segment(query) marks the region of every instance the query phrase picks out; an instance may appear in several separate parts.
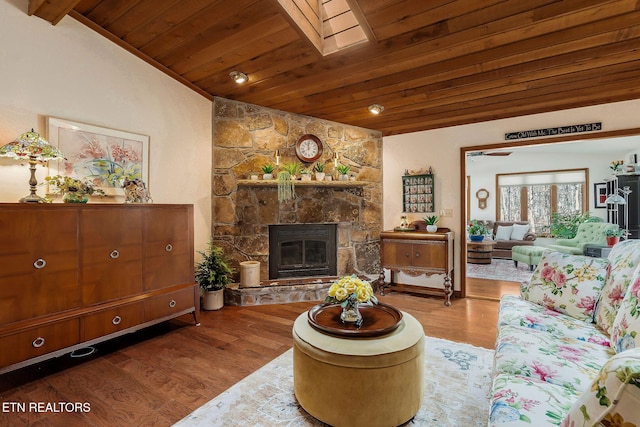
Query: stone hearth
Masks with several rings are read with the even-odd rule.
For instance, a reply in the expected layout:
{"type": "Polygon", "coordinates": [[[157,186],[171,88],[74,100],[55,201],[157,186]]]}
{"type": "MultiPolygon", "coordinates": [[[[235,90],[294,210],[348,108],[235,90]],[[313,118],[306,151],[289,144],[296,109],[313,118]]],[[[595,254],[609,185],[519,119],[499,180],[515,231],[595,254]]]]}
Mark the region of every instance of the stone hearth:
{"type": "Polygon", "coordinates": [[[224,298],[226,304],[244,306],[276,304],[307,301],[323,301],[334,278],[327,277],[323,278],[302,280],[286,279],[264,282],[258,287],[248,287],[244,288],[234,287],[226,288],[224,298]]]}

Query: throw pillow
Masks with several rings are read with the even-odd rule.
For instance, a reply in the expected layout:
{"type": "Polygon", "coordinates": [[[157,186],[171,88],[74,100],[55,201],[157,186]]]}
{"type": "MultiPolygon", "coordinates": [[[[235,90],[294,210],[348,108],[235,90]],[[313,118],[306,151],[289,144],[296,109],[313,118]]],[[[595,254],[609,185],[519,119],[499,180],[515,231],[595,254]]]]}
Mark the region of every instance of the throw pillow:
{"type": "Polygon", "coordinates": [[[510,240],[513,226],[498,226],[496,233],[495,239],[498,240],[510,240]]]}
{"type": "Polygon", "coordinates": [[[566,314],[580,320],[592,322],[596,303],[606,278],[609,263],[607,259],[573,255],[555,251],[545,251],[531,278],[528,289],[523,290],[523,298],[561,313],[566,314]]]}
{"type": "Polygon", "coordinates": [[[510,238],[512,240],[523,240],[525,235],[529,230],[530,226],[529,224],[513,224],[513,227],[510,238]]]}
{"type": "Polygon", "coordinates": [[[616,316],[612,327],[611,344],[614,349],[618,353],[631,348],[640,347],[640,274],[636,273],[633,280],[627,291],[616,316]]]}
{"type": "Polygon", "coordinates": [[[595,314],[595,320],[598,326],[610,336],[612,333],[612,327],[623,299],[640,263],[640,240],[633,239],[629,239],[614,245],[608,257],[610,261],[610,272],[597,305],[597,310],[595,314]]]}

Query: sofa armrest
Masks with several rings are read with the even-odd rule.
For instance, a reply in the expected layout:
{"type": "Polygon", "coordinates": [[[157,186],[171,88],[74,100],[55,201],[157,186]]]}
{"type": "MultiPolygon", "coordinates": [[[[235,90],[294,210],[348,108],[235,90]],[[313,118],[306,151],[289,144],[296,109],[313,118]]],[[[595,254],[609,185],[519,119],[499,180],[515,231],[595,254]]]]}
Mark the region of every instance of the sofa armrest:
{"type": "Polygon", "coordinates": [[[529,232],[525,234],[523,240],[528,241],[535,241],[536,239],[536,235],[533,233],[529,232]]]}
{"type": "Polygon", "coordinates": [[[578,400],[573,404],[568,413],[561,423],[561,427],[589,425],[630,425],[638,420],[638,409],[640,405],[640,348],[634,348],[622,352],[615,355],[604,364],[595,380],[585,389],[578,400]],[[614,418],[618,422],[613,422],[614,418]]]}

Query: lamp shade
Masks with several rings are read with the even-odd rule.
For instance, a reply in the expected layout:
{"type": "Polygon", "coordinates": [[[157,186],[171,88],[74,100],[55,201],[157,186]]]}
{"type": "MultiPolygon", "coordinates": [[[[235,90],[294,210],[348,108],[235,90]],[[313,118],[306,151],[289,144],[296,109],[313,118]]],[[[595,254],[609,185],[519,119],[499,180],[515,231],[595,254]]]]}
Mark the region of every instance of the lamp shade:
{"type": "Polygon", "coordinates": [[[608,204],[624,205],[626,202],[624,198],[618,194],[611,194],[613,195],[609,195],[605,200],[605,203],[608,204]]]}
{"type": "Polygon", "coordinates": [[[26,159],[44,162],[50,160],[63,160],[64,156],[60,150],[51,145],[32,129],[31,131],[23,133],[14,141],[0,147],[0,156],[8,157],[21,160],[26,159]]]}

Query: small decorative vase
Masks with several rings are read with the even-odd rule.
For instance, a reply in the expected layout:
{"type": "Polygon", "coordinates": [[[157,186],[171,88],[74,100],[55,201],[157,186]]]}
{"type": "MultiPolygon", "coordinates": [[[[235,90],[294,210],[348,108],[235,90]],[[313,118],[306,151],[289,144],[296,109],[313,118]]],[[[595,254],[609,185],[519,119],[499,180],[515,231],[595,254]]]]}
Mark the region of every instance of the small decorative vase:
{"type": "Polygon", "coordinates": [[[311,181],[312,176],[309,174],[301,174],[301,181],[311,181]]]}
{"type": "Polygon", "coordinates": [[[470,235],[469,238],[472,242],[482,242],[484,238],[484,235],[470,235]]]}
{"type": "Polygon", "coordinates": [[[430,224],[426,226],[426,227],[427,232],[433,233],[437,231],[438,228],[437,225],[430,224]]]}
{"type": "Polygon", "coordinates": [[[264,175],[263,173],[263,180],[269,180],[273,179],[273,174],[269,173],[265,173],[264,175]]]}
{"type": "Polygon", "coordinates": [[[348,299],[345,305],[342,310],[340,317],[341,323],[352,323],[359,327],[361,326],[363,319],[361,314],[358,308],[358,304],[357,300],[348,299]]]}
{"type": "Polygon", "coordinates": [[[76,192],[68,192],[63,194],[63,202],[66,203],[87,203],[88,201],[88,196],[83,194],[80,194],[76,192]]]}
{"type": "Polygon", "coordinates": [[[317,181],[323,181],[325,178],[325,173],[323,172],[316,172],[315,175],[317,181]]]}
{"type": "Polygon", "coordinates": [[[349,180],[349,176],[345,174],[341,174],[340,176],[339,174],[339,180],[342,181],[347,181],[349,180]]]}

